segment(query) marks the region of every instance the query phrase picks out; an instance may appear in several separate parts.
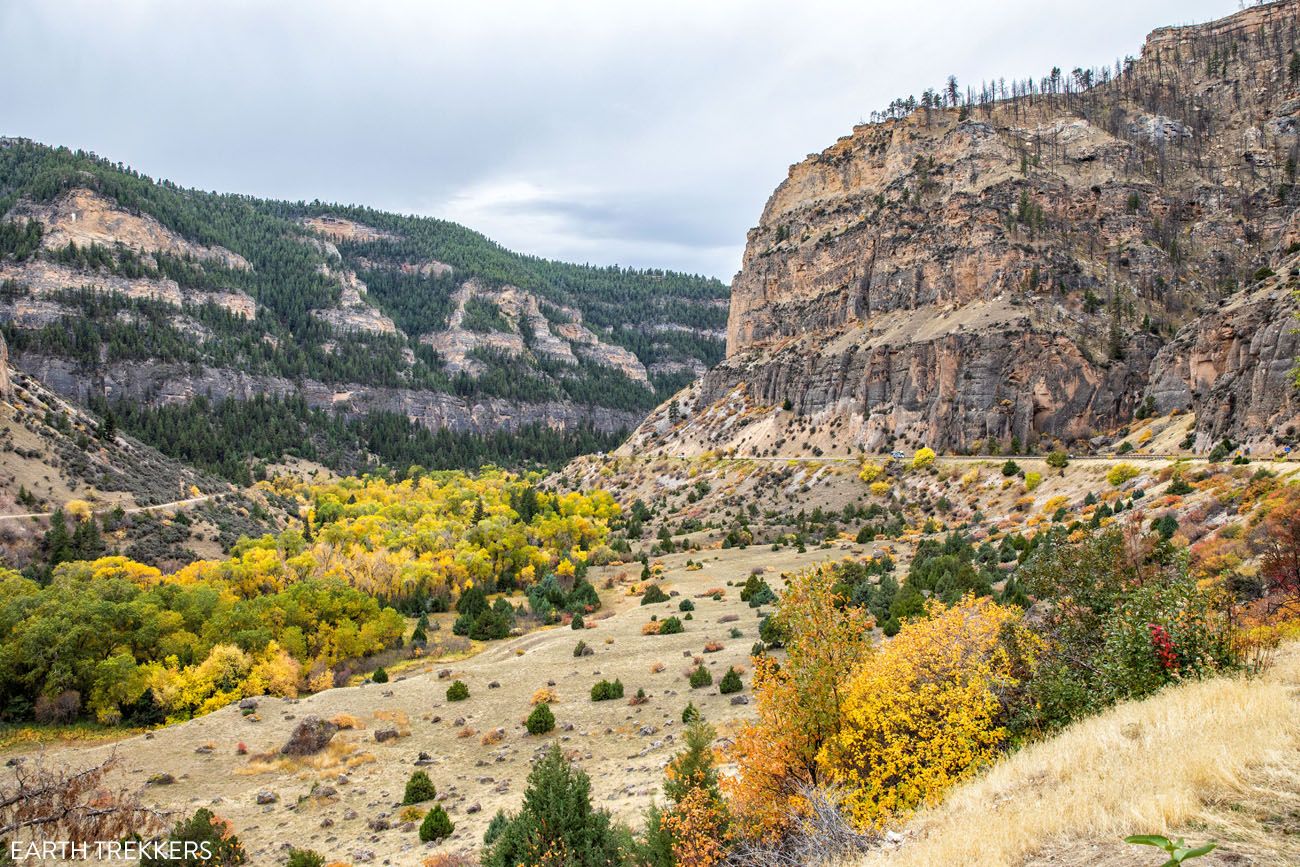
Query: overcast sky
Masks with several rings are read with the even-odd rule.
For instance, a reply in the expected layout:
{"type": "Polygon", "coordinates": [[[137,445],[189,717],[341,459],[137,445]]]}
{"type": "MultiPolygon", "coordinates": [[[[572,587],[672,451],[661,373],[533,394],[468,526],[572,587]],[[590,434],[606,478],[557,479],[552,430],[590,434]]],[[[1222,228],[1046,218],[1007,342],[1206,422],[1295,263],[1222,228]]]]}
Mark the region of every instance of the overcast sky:
{"type": "Polygon", "coordinates": [[[1054,66],[1098,65],[1139,51],[1146,32],[1159,25],[1206,21],[1238,9],[1238,0],[906,0],[798,0],[654,0],[398,2],[343,0],[220,2],[160,0],[0,0],[0,133],[78,147],[188,186],[282,198],[352,202],[457,220],[518,251],[582,262],[667,267],[731,278],[739,264],[745,235],[790,164],[827,146],[893,97],[939,87],[950,72],[965,85],[983,78],[1041,76],[1054,66]]]}

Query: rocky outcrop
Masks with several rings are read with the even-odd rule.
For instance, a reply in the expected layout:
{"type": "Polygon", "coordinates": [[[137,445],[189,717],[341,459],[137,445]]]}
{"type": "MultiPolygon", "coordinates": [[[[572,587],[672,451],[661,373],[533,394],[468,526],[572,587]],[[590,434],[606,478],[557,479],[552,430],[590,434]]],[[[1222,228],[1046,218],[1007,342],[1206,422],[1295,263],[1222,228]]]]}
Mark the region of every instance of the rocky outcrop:
{"type": "Polygon", "coordinates": [[[96,244],[110,248],[120,244],[140,254],[166,253],[173,256],[213,262],[232,269],[247,269],[251,267],[243,257],[223,247],[202,245],[186,239],[167,228],[151,216],[132,213],[93,190],[79,188],[70,190],[48,203],[19,202],[9,214],[10,218],[34,219],[42,223],[44,230],[42,246],[47,249],[60,249],[72,242],[81,247],[96,244]]]}
{"type": "Polygon", "coordinates": [[[365,297],[367,286],[353,271],[345,268],[336,270],[322,264],[321,270],[324,275],[338,280],[341,290],[338,302],[332,308],[313,310],[312,315],[341,332],[355,331],[394,335],[399,332],[392,319],[370,304],[365,297]]]}
{"type": "Polygon", "coordinates": [[[324,750],[339,729],[338,725],[332,721],[322,720],[319,716],[311,715],[300,721],[289,739],[280,750],[281,755],[302,756],[313,755],[324,750]]]}
{"type": "MultiPolygon", "coordinates": [[[[1295,158],[1300,149],[1300,90],[1289,71],[1300,3],[1293,0],[1247,10],[1213,24],[1159,30],[1150,36],[1140,58],[1116,76],[1110,70],[1020,85],[1016,96],[927,109],[858,127],[828,149],[792,167],[748,237],[742,267],[732,286],[725,361],[675,403],[696,413],[669,434],[655,418],[644,432],[670,451],[680,444],[774,454],[801,452],[821,433],[827,448],[875,450],[899,446],[965,449],[991,439],[1007,444],[1081,440],[1128,422],[1143,399],[1159,347],[1276,259],[1295,232],[1295,158]]],[[[1252,382],[1274,382],[1290,343],[1274,330],[1275,344],[1237,353],[1236,397],[1255,402],[1252,382]]],[[[1273,410],[1244,421],[1205,421],[1206,429],[1263,424],[1273,410]]],[[[1221,345],[1210,352],[1227,359],[1234,351],[1221,345]]]]}
{"type": "Polygon", "coordinates": [[[45,297],[68,291],[87,289],[99,292],[120,294],[130,298],[162,302],[173,306],[213,304],[248,320],[256,317],[256,301],[245,293],[234,289],[206,291],[180,286],[172,279],[139,277],[131,278],[99,272],[86,272],[43,259],[32,259],[21,263],[7,262],[0,263],[0,282],[13,281],[26,287],[33,296],[45,297]]]}
{"type": "Polygon", "coordinates": [[[571,307],[550,307],[558,321],[554,322],[542,311],[542,303],[537,296],[510,285],[491,289],[476,280],[468,280],[453,295],[453,308],[446,330],[424,335],[420,339],[439,353],[447,370],[452,373],[464,372],[474,376],[481,375],[487,366],[474,356],[477,350],[517,357],[530,354],[563,364],[576,365],[580,357],[597,364],[615,369],[633,381],[649,386],[648,372],[637,356],[622,346],[606,343],[584,325],[581,312],[571,307]],[[472,330],[466,326],[466,304],[474,298],[495,307],[501,318],[501,327],[488,330],[472,330]]]}
{"type": "Polygon", "coordinates": [[[313,232],[333,241],[370,241],[395,239],[395,235],[350,219],[328,215],[323,215],[304,219],[303,224],[313,232]]]}
{"type": "Polygon", "coordinates": [[[1225,437],[1256,449],[1271,449],[1281,443],[1293,443],[1300,430],[1300,406],[1296,386],[1296,360],[1300,355],[1300,336],[1297,332],[1299,305],[1293,287],[1300,270],[1286,269],[1286,277],[1270,278],[1259,288],[1229,300],[1223,307],[1196,320],[1162,348],[1153,363],[1148,390],[1158,411],[1188,410],[1196,414],[1196,449],[1206,450],[1225,437]]]}
{"type": "Polygon", "coordinates": [[[641,420],[637,413],[560,401],[525,403],[494,398],[466,399],[443,392],[349,384],[333,385],[310,379],[301,380],[255,375],[237,370],[175,364],[150,364],[110,363],[96,368],[90,375],[80,365],[61,357],[31,352],[16,358],[16,364],[63,396],[84,404],[98,398],[162,405],[185,403],[202,396],[217,401],[229,398],[245,400],[261,395],[282,398],[299,395],[311,406],[358,417],[377,411],[397,412],[431,429],[448,428],[457,432],[488,433],[499,429],[512,430],[538,423],[567,431],[586,425],[608,432],[630,429],[641,420]]]}

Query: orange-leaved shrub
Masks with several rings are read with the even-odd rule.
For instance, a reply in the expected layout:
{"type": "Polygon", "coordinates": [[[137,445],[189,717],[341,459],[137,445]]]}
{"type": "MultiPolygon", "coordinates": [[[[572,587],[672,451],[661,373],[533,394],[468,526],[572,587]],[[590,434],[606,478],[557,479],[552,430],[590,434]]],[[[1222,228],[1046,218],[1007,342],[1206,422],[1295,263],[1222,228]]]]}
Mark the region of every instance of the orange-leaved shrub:
{"type": "Polygon", "coordinates": [[[848,604],[836,589],[838,578],[832,566],[822,566],[792,576],[773,617],[786,639],[786,658],[779,666],[769,657],[756,657],[752,685],[757,707],[757,720],[742,725],[727,756],[736,763],[738,773],[722,781],[737,831],[755,840],[776,841],[787,831],[795,813],[805,808],[804,788],[822,783],[822,770],[818,757],[823,747],[840,733],[842,689],[870,653],[871,614],[848,604]]]}

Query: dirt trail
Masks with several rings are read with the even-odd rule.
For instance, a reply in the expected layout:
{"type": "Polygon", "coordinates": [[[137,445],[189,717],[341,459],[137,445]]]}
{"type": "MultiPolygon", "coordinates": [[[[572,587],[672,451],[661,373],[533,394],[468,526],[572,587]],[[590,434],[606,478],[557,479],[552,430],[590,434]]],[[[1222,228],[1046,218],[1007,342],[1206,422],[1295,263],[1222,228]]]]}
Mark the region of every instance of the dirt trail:
{"type": "MultiPolygon", "coordinates": [[[[166,503],[144,506],[135,506],[122,509],[124,514],[130,514],[178,508],[194,505],[221,498],[226,494],[218,494],[204,495],[166,503]]],[[[0,520],[13,519],[31,519],[52,517],[54,511],[17,514],[0,515],[0,520]]],[[[93,510],[97,515],[111,511],[113,507],[93,510]]]]}

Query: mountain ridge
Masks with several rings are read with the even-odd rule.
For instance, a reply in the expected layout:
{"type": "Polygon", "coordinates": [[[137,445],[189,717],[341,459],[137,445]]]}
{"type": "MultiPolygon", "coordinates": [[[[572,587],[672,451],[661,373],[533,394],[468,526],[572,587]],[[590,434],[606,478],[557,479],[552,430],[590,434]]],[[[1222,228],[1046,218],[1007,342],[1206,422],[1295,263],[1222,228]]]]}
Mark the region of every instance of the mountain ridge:
{"type": "Polygon", "coordinates": [[[359,206],[268,200],[185,189],[82,152],[6,137],[0,143],[0,316],[13,366],[33,372],[65,397],[103,408],[125,401],[156,408],[208,401],[245,400],[256,394],[303,397],[311,407],[363,424],[379,415],[404,417],[411,426],[481,437],[543,425],[561,433],[594,430],[606,438],[635,425],[646,411],[721,358],[727,288],[717,280],[661,270],[571,265],[511,252],[470,229],[438,219],[390,214],[359,206]]]}
{"type": "Polygon", "coordinates": [[[1285,328],[1272,332],[1273,346],[1251,348],[1247,329],[1206,329],[1194,361],[1169,346],[1197,342],[1194,332],[1233,299],[1277,294],[1267,317],[1239,311],[1242,323],[1290,316],[1295,274],[1300,55],[1296,54],[1298,4],[1290,0],[1247,9],[1214,23],[1154,31],[1137,59],[1096,70],[1075,69],[1021,82],[993,84],[896,100],[880,121],[860,125],[825,150],[791,167],[748,236],[742,268],[733,281],[726,360],[655,412],[629,445],[674,450],[736,449],[741,454],[790,456],[815,446],[832,453],[922,446],[962,451],[1035,445],[1087,448],[1089,441],[1122,427],[1140,411],[1196,413],[1195,449],[1206,449],[1225,437],[1268,448],[1293,439],[1299,409],[1279,358],[1296,348],[1285,328]]]}

